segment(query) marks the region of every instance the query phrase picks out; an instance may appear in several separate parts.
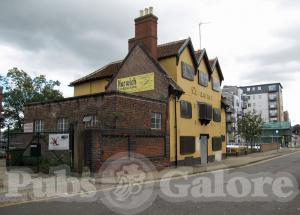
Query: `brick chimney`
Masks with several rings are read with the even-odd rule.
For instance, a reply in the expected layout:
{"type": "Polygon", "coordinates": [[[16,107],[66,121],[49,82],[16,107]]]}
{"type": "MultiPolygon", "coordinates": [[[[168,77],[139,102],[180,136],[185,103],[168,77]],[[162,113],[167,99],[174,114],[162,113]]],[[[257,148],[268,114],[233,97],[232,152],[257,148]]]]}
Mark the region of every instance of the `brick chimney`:
{"type": "Polygon", "coordinates": [[[158,18],[154,15],[153,14],[153,7],[148,7],[150,8],[144,8],[146,9],[140,11],[140,17],[139,17],[135,19],[135,37],[131,39],[128,40],[128,44],[129,52],[133,46],[137,43],[143,43],[149,50],[153,57],[157,59],[157,22],[158,18]]]}

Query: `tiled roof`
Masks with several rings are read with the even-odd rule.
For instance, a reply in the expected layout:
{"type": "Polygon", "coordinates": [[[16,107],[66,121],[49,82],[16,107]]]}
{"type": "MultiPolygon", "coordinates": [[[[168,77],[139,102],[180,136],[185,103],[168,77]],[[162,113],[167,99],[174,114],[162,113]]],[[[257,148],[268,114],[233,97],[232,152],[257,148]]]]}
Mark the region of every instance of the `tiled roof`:
{"type": "Polygon", "coordinates": [[[103,67],[88,75],[81,78],[70,83],[70,87],[71,86],[82,83],[87,81],[100,79],[110,77],[120,69],[122,62],[122,60],[118,61],[116,61],[109,64],[103,67]]]}
{"type": "MultiPolygon", "coordinates": [[[[112,77],[120,68],[123,60],[113,62],[103,67],[88,75],[81,78],[70,83],[70,87],[71,86],[92,80],[95,80],[99,79],[112,77]]],[[[178,54],[181,47],[186,43],[188,39],[182,39],[184,40],[180,40],[168,43],[158,45],[158,59],[160,59],[176,55],[178,54]]]]}
{"type": "Polygon", "coordinates": [[[180,49],[186,41],[188,39],[182,39],[184,40],[175,41],[170,43],[166,43],[164,44],[158,45],[158,59],[163,58],[171,56],[177,55],[180,49]]]}

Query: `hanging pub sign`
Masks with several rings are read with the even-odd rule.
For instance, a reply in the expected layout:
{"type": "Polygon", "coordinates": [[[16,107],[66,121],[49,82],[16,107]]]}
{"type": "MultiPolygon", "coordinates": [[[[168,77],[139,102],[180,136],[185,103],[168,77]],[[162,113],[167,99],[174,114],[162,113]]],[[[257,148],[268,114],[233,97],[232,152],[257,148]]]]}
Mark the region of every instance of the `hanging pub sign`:
{"type": "Polygon", "coordinates": [[[69,150],[69,134],[49,134],[49,150],[69,150]]]}
{"type": "Polygon", "coordinates": [[[154,73],[147,73],[140,75],[127,77],[125,78],[117,79],[117,90],[128,93],[132,93],[137,92],[147,91],[154,90],[154,73]]]}

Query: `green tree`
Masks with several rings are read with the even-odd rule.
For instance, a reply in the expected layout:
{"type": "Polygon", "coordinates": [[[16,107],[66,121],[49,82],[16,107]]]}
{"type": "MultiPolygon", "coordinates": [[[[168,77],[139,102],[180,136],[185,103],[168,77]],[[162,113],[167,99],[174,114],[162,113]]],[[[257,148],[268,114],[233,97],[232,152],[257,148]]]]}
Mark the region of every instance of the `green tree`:
{"type": "Polygon", "coordinates": [[[59,99],[63,98],[62,92],[54,88],[61,86],[59,81],[47,80],[44,75],[40,75],[32,78],[25,71],[14,68],[9,70],[6,76],[0,76],[0,85],[4,87],[3,104],[5,122],[11,125],[14,130],[21,131],[23,128],[24,110],[24,106],[26,103],[39,102],[43,102],[48,100],[59,99]]]}
{"type": "Polygon", "coordinates": [[[298,124],[296,125],[294,125],[292,129],[294,134],[299,135],[300,135],[300,125],[298,124]]]}
{"type": "Polygon", "coordinates": [[[257,137],[261,136],[262,130],[262,129],[264,122],[260,115],[259,115],[254,112],[247,112],[243,117],[238,120],[238,134],[242,136],[241,137],[245,139],[248,144],[250,143],[251,147],[251,151],[252,150],[254,141],[257,137]]]}

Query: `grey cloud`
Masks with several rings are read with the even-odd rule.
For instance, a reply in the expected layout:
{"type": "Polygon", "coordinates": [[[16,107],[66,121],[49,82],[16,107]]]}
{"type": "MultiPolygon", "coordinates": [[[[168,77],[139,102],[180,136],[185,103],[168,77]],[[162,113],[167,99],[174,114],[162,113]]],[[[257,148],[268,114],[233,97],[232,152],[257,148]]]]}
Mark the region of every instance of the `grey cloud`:
{"type": "Polygon", "coordinates": [[[58,52],[59,57],[64,57],[61,55],[73,55],[79,60],[93,67],[124,56],[126,53],[127,46],[125,38],[130,38],[133,34],[133,28],[127,28],[132,25],[132,17],[127,19],[125,15],[133,13],[123,13],[124,9],[137,11],[124,1],[123,3],[119,1],[113,1],[107,4],[102,1],[78,1],[68,0],[64,1],[56,0],[48,1],[42,0],[38,1],[32,0],[23,1],[5,0],[0,1],[0,43],[12,45],[24,50],[38,53],[44,50],[54,51],[58,52]],[[114,6],[114,3],[119,5],[117,10],[114,6]]]}

